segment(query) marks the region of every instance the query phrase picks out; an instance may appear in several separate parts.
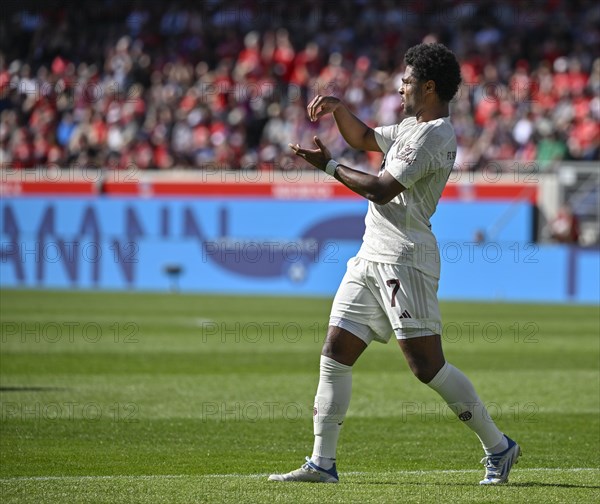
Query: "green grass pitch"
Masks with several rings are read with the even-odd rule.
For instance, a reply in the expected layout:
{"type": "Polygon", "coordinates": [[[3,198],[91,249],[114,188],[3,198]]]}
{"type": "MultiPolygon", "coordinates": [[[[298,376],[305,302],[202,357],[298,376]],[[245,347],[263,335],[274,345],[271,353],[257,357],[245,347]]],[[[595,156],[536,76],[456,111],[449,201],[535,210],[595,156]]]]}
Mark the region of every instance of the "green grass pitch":
{"type": "Polygon", "coordinates": [[[341,437],[338,458],[340,485],[283,484],[266,481],[270,472],[286,472],[299,466],[312,449],[312,403],[318,379],[319,356],[331,300],[163,294],[5,291],[1,293],[0,418],[0,500],[4,503],[122,503],[399,502],[470,502],[577,503],[600,502],[599,307],[584,306],[442,303],[445,357],[468,374],[499,426],[521,444],[524,454],[512,473],[508,486],[479,488],[481,450],[476,436],[451,415],[436,394],[411,375],[395,342],[372,345],[354,367],[353,397],[341,437]]]}

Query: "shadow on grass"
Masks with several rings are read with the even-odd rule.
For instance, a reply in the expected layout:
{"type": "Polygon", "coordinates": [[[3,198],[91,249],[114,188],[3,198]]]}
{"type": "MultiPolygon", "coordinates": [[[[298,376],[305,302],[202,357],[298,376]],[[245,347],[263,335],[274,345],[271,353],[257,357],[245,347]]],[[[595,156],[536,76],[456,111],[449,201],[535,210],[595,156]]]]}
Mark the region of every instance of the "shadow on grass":
{"type": "Polygon", "coordinates": [[[0,386],[0,392],[35,392],[58,391],[64,391],[69,389],[57,387],[28,386],[0,386]]]}
{"type": "MultiPolygon", "coordinates": [[[[436,487],[460,487],[483,488],[485,486],[474,483],[444,482],[424,482],[386,481],[354,481],[351,483],[358,485],[393,485],[404,486],[425,487],[429,486],[436,487]]],[[[567,483],[554,483],[532,482],[518,482],[499,485],[494,485],[495,488],[513,488],[517,487],[521,488],[536,487],[545,488],[543,487],[554,488],[571,488],[594,489],[600,489],[600,485],[573,484],[567,483]]]]}
{"type": "Polygon", "coordinates": [[[516,487],[544,487],[567,488],[581,488],[596,489],[600,489],[600,485],[571,484],[565,483],[553,483],[531,482],[521,482],[517,483],[511,483],[507,486],[516,487]]]}

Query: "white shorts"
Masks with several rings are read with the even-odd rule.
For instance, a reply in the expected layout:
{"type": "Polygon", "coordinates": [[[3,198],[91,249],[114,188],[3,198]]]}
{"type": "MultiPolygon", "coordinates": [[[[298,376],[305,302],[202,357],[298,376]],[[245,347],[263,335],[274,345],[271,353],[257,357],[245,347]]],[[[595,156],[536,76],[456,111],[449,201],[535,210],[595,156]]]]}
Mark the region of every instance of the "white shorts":
{"type": "Polygon", "coordinates": [[[377,263],[354,256],[348,261],[346,273],[342,280],[334,299],[330,317],[330,325],[341,327],[350,331],[368,344],[373,340],[385,343],[389,341],[392,331],[399,340],[441,333],[441,318],[437,299],[438,279],[410,266],[394,264],[377,263]]]}

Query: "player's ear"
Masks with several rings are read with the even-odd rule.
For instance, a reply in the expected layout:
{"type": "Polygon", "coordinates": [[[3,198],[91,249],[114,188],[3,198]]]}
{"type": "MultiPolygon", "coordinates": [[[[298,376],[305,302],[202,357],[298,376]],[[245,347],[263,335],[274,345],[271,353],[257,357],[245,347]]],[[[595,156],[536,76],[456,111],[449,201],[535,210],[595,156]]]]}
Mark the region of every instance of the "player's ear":
{"type": "Polygon", "coordinates": [[[426,93],[430,93],[435,92],[435,81],[431,80],[427,80],[429,81],[426,81],[424,86],[425,90],[426,93]]]}

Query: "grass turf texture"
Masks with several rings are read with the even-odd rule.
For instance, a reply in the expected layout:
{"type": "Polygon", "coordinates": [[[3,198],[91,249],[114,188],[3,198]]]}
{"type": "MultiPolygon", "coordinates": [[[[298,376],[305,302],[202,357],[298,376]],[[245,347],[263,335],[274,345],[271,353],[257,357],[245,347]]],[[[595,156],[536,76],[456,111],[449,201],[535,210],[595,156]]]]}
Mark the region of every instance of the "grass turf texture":
{"type": "Polygon", "coordinates": [[[456,420],[435,393],[412,377],[393,339],[388,345],[373,344],[354,367],[353,401],[342,432],[338,457],[340,485],[283,484],[266,481],[267,474],[297,468],[312,449],[312,402],[318,379],[319,353],[330,305],[329,299],[262,298],[148,294],[0,291],[2,335],[0,371],[1,430],[0,435],[0,500],[4,503],[74,502],[341,502],[597,502],[600,497],[599,347],[598,308],[576,306],[443,303],[445,357],[469,375],[499,426],[521,444],[524,454],[512,473],[509,485],[491,488],[477,486],[483,474],[480,446],[474,434],[456,420]]]}

